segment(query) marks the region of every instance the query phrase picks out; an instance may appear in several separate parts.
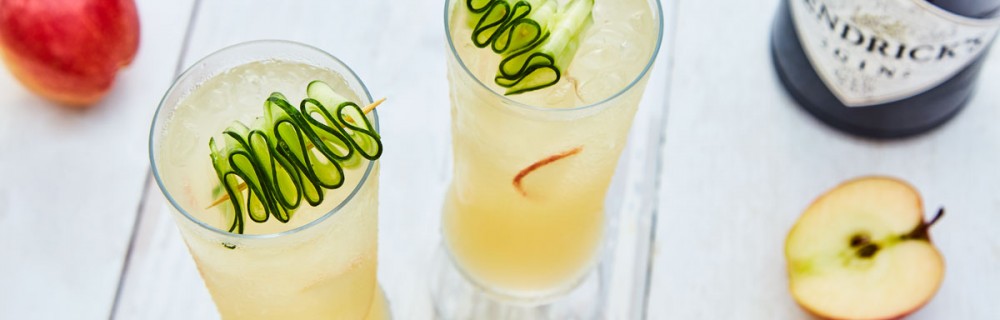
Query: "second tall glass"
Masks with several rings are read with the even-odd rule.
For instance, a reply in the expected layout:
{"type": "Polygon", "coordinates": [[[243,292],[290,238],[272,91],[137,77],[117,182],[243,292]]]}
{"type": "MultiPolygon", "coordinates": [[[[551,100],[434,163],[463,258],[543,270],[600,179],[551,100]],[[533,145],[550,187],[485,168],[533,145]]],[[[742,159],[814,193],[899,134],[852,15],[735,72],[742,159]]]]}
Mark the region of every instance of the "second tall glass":
{"type": "MultiPolygon", "coordinates": [[[[454,263],[467,279],[489,293],[518,302],[541,303],[560,296],[573,289],[597,262],[607,223],[604,200],[648,77],[648,73],[660,45],[663,21],[659,2],[654,0],[595,0],[590,15],[593,23],[577,37],[578,51],[559,82],[548,88],[509,96],[494,82],[499,59],[492,49],[477,47],[473,42],[474,2],[448,0],[445,9],[445,22],[450,50],[447,62],[451,99],[454,164],[453,179],[445,201],[442,224],[445,244],[454,263]]],[[[556,1],[529,1],[539,10],[556,1]]],[[[484,1],[491,8],[506,0],[484,1]]]]}

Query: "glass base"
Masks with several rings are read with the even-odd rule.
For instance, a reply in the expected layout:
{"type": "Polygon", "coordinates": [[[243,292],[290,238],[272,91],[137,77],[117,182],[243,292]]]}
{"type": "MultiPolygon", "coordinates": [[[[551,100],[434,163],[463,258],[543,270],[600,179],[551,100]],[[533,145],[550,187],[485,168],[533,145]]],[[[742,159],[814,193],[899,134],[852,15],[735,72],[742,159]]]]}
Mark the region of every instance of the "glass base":
{"type": "Polygon", "coordinates": [[[364,318],[367,320],[392,320],[392,315],[390,305],[388,300],[385,295],[384,291],[380,284],[373,300],[367,316],[364,318]]]}
{"type": "Polygon", "coordinates": [[[430,282],[430,288],[437,319],[455,320],[474,319],[522,319],[526,320],[543,319],[601,319],[605,308],[603,299],[604,283],[601,270],[604,264],[599,264],[583,277],[583,281],[568,293],[542,300],[534,299],[524,300],[488,291],[469,280],[457,267],[449,256],[443,243],[435,254],[430,282]]]}

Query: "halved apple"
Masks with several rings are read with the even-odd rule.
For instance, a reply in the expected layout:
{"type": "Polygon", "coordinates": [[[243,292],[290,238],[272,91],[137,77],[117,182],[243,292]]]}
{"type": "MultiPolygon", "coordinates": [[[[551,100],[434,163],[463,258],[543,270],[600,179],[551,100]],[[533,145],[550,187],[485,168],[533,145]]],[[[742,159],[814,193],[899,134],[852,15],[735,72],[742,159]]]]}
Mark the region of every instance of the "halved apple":
{"type": "Polygon", "coordinates": [[[941,255],[931,242],[926,230],[943,215],[943,209],[928,223],[924,221],[920,195],[913,187],[899,180],[885,177],[866,177],[843,183],[820,197],[804,212],[788,234],[785,251],[791,292],[796,301],[805,309],[821,317],[837,319],[892,319],[904,316],[918,309],[929,301],[940,287],[944,273],[944,263],[941,255]]]}

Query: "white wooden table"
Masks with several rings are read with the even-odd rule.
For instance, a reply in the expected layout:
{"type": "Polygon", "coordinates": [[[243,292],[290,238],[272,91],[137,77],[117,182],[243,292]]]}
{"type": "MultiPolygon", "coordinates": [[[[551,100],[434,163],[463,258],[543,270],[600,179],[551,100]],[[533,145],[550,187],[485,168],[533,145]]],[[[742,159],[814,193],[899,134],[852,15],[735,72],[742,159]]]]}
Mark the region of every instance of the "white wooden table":
{"type": "MultiPolygon", "coordinates": [[[[351,65],[375,95],[391,98],[381,118],[387,153],[381,161],[380,279],[398,319],[425,319],[434,317],[424,273],[439,243],[439,208],[449,174],[449,120],[441,1],[311,1],[277,2],[260,0],[138,0],[142,26],[141,48],[133,65],[121,73],[114,91],[95,109],[79,112],[56,107],[26,92],[6,73],[0,73],[0,260],[0,319],[214,319],[219,318],[157,189],[150,184],[147,150],[148,127],[157,103],[178,71],[218,48],[248,40],[274,38],[306,42],[332,53],[351,65]]],[[[615,283],[644,279],[640,292],[648,291],[648,298],[621,292],[608,318],[693,319],[807,319],[787,292],[783,253],[783,238],[801,211],[819,194],[843,180],[866,174],[888,174],[908,180],[921,190],[928,208],[946,205],[950,214],[931,233],[946,259],[947,271],[943,287],[929,305],[914,315],[916,319],[1000,319],[1000,145],[1000,89],[1000,53],[994,51],[982,74],[979,93],[957,119],[933,133],[905,141],[875,142],[853,138],[828,129],[797,108],[781,88],[769,62],[768,34],[777,1],[712,1],[676,0],[663,3],[667,20],[665,41],[637,119],[627,160],[632,183],[640,188],[634,214],[656,213],[655,240],[650,250],[641,245],[620,255],[635,258],[634,275],[650,270],[651,277],[614,277],[615,283]]],[[[624,228],[641,236],[648,224],[624,228]]]]}

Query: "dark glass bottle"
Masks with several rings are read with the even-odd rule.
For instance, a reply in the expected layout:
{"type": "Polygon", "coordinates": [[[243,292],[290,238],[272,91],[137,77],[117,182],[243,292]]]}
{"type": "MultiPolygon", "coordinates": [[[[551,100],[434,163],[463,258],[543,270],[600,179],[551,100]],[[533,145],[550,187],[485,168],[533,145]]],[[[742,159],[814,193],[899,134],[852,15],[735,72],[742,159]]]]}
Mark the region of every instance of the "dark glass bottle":
{"type": "Polygon", "coordinates": [[[829,125],[852,134],[876,138],[898,138],[922,133],[941,125],[958,113],[971,96],[984,59],[997,30],[997,23],[992,19],[1000,8],[1000,0],[945,0],[929,1],[930,5],[907,0],[783,0],[772,27],[772,56],[776,70],[786,89],[805,110],[829,125]],[[885,9],[885,4],[911,7],[912,11],[885,9]],[[909,12],[907,17],[893,17],[901,12],[909,12]],[[882,7],[874,7],[870,3],[880,1],[882,7]],[[874,11],[883,10],[866,14],[866,7],[874,11]]]}

